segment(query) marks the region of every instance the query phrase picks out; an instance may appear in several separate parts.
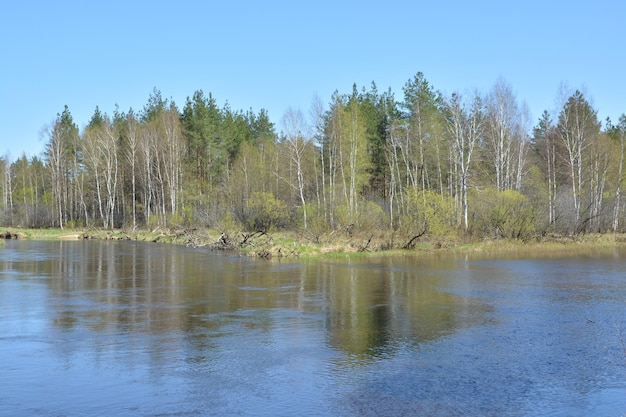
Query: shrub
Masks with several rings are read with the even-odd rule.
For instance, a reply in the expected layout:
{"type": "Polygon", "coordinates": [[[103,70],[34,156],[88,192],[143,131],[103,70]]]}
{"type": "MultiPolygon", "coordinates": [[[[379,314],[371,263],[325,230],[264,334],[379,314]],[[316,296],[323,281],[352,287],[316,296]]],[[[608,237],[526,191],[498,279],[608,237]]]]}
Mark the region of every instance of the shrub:
{"type": "Polygon", "coordinates": [[[481,192],[473,194],[472,198],[474,210],[472,218],[472,231],[482,236],[497,238],[501,237],[515,239],[526,240],[532,237],[536,231],[536,212],[533,206],[524,195],[519,192],[512,190],[499,191],[493,188],[487,188],[481,192]]]}
{"type": "Polygon", "coordinates": [[[287,226],[289,221],[289,212],[286,203],[280,200],[276,200],[272,193],[260,192],[255,192],[250,197],[248,201],[248,224],[251,229],[259,231],[267,232],[273,227],[279,228],[287,226]]]}
{"type": "Polygon", "coordinates": [[[452,237],[456,232],[456,220],[455,215],[454,202],[450,197],[444,196],[432,190],[426,190],[413,192],[408,196],[409,200],[407,213],[402,218],[401,227],[401,231],[408,235],[426,234],[435,237],[452,237]]]}
{"type": "Polygon", "coordinates": [[[379,230],[385,228],[386,217],[382,208],[374,202],[368,201],[362,203],[359,210],[357,225],[359,229],[367,231],[372,230],[379,230]]]}

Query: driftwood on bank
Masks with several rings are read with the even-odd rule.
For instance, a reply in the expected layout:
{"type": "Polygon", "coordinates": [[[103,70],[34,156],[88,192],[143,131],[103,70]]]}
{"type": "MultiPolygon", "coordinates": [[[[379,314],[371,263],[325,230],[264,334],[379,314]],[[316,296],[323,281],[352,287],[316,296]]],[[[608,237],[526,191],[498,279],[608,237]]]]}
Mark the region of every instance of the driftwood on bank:
{"type": "Polygon", "coordinates": [[[15,240],[18,239],[25,239],[26,235],[22,233],[18,232],[14,232],[6,231],[4,232],[0,232],[0,239],[11,239],[15,240]]]}
{"type": "Polygon", "coordinates": [[[217,241],[207,244],[210,248],[214,250],[231,251],[236,249],[236,245],[233,239],[231,239],[227,232],[222,232],[220,236],[217,241]]]}
{"type": "Polygon", "coordinates": [[[369,252],[369,247],[372,240],[373,236],[370,236],[368,240],[365,244],[360,247],[359,246],[358,252],[369,252]]]}
{"type": "Polygon", "coordinates": [[[242,232],[241,234],[242,238],[241,242],[239,244],[240,247],[243,247],[247,245],[251,245],[254,246],[255,244],[254,239],[258,237],[260,237],[266,235],[266,233],[262,231],[255,231],[257,232],[250,233],[246,233],[242,232]]]}
{"type": "Polygon", "coordinates": [[[427,230],[426,229],[416,235],[413,236],[403,247],[403,249],[410,249],[414,248],[417,240],[426,234],[427,230]]]}

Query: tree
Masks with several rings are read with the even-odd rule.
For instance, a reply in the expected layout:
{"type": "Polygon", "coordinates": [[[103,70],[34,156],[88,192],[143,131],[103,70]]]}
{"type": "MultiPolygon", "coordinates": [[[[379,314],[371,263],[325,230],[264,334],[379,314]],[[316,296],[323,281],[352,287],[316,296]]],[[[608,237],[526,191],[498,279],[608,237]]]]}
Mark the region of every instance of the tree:
{"type": "Polygon", "coordinates": [[[73,182],[78,175],[80,149],[78,148],[79,138],[79,128],[75,125],[67,104],[63,112],[57,115],[56,120],[44,130],[44,134],[47,138],[45,154],[47,165],[50,170],[50,176],[53,186],[52,191],[55,201],[57,216],[57,224],[62,230],[67,218],[73,219],[75,202],[75,191],[76,187],[73,182]]]}
{"type": "Polygon", "coordinates": [[[282,123],[284,130],[284,144],[286,145],[289,155],[291,164],[295,167],[296,175],[296,184],[291,184],[297,191],[302,208],[304,229],[307,229],[307,217],[306,202],[304,192],[304,175],[303,170],[304,158],[308,143],[303,136],[307,128],[304,116],[300,110],[295,110],[289,107],[283,116],[282,123]]]}
{"type": "Polygon", "coordinates": [[[8,156],[4,156],[6,157],[0,158],[0,169],[2,173],[3,205],[3,210],[6,216],[8,215],[10,225],[13,226],[13,188],[11,170],[11,164],[8,156]]]}
{"type": "Polygon", "coordinates": [[[133,231],[137,226],[137,205],[138,197],[137,193],[138,187],[138,168],[141,136],[140,132],[141,126],[132,108],[125,114],[115,114],[116,123],[119,125],[122,132],[122,139],[121,144],[123,160],[125,161],[130,171],[130,196],[131,204],[132,226],[133,231]]]}
{"type": "Polygon", "coordinates": [[[165,138],[162,144],[162,149],[165,181],[167,185],[169,207],[170,213],[177,213],[179,206],[179,197],[182,190],[182,163],[184,151],[184,146],[180,121],[180,114],[173,101],[167,110],[162,113],[162,120],[165,138]]]}
{"type": "Polygon", "coordinates": [[[388,165],[386,159],[385,150],[387,146],[389,126],[395,118],[399,117],[398,106],[390,89],[380,95],[376,85],[373,81],[369,90],[363,88],[361,92],[357,94],[355,86],[353,88],[353,94],[358,100],[364,131],[368,162],[366,169],[368,181],[363,190],[363,196],[381,201],[387,197],[388,165]]]}
{"type": "Polygon", "coordinates": [[[349,185],[348,198],[348,212],[351,223],[353,223],[357,213],[359,196],[364,186],[369,183],[368,170],[370,167],[370,162],[367,151],[366,132],[365,121],[359,104],[355,86],[353,93],[348,102],[343,116],[346,120],[343,124],[344,129],[342,134],[347,150],[348,162],[348,181],[349,185]]]}
{"type": "Polygon", "coordinates": [[[411,184],[416,191],[419,184],[422,191],[435,185],[443,194],[443,178],[440,154],[440,125],[441,115],[440,110],[441,96],[432,87],[420,71],[403,86],[404,100],[403,106],[406,112],[407,124],[406,141],[398,142],[406,170],[406,183],[411,184]],[[431,169],[436,176],[431,180],[431,169]],[[434,159],[434,161],[427,161],[427,157],[434,159]]]}
{"type": "Polygon", "coordinates": [[[30,181],[30,168],[27,156],[23,155],[10,165],[8,173],[10,177],[8,186],[13,186],[13,190],[10,197],[10,204],[13,204],[13,200],[19,206],[18,210],[13,210],[12,217],[16,214],[18,224],[30,227],[33,214],[32,208],[33,208],[32,202],[33,196],[32,184],[30,181]]]}
{"type": "MultiPolygon", "coordinates": [[[[360,201],[376,188],[380,179],[385,177],[387,168],[379,165],[385,162],[385,155],[376,155],[377,162],[373,163],[374,154],[380,149],[385,149],[386,136],[378,136],[382,127],[386,125],[386,111],[378,110],[372,101],[378,93],[359,94],[355,84],[351,95],[340,95],[337,91],[333,94],[329,110],[325,113],[323,133],[318,130],[321,157],[323,200],[325,204],[324,213],[333,229],[342,224],[354,224],[358,217],[360,201]]],[[[380,186],[381,193],[371,195],[384,196],[386,184],[380,186]]],[[[387,100],[377,100],[378,103],[383,103],[387,100]]],[[[381,109],[386,108],[386,104],[381,104],[381,109]]]]}
{"type": "Polygon", "coordinates": [[[386,150],[389,169],[389,215],[391,228],[395,228],[397,224],[396,219],[396,214],[404,214],[406,207],[404,203],[404,191],[400,159],[398,155],[401,149],[403,140],[408,131],[405,121],[395,119],[392,123],[389,130],[389,140],[386,150]]]}
{"type": "Polygon", "coordinates": [[[223,115],[212,95],[205,97],[201,89],[194,93],[192,99],[188,98],[181,116],[182,129],[187,145],[187,160],[191,167],[191,171],[194,175],[195,189],[195,194],[202,195],[209,193],[218,185],[224,172],[226,158],[224,145],[221,135],[223,120],[223,115]]]}
{"type": "Polygon", "coordinates": [[[147,223],[150,223],[150,218],[153,213],[158,214],[157,221],[162,225],[168,225],[168,214],[176,214],[182,190],[182,163],[185,150],[181,126],[181,116],[174,102],[162,98],[160,92],[155,89],[143,111],[142,117],[143,125],[141,137],[140,155],[142,160],[144,189],[143,195],[144,215],[147,223]]]}
{"type": "Polygon", "coordinates": [[[82,141],[85,164],[88,168],[95,182],[95,190],[100,218],[104,228],[113,228],[115,224],[114,217],[116,209],[119,174],[118,148],[119,148],[118,138],[112,122],[106,114],[102,115],[97,108],[85,130],[82,141]]]}
{"type": "Polygon", "coordinates": [[[522,128],[522,115],[519,109],[516,98],[510,86],[500,77],[486,98],[486,135],[489,144],[495,172],[495,186],[500,191],[515,188],[519,189],[518,173],[522,169],[524,152],[524,134],[522,128]]]}
{"type": "Polygon", "coordinates": [[[600,124],[597,118],[597,112],[591,106],[581,91],[577,90],[567,100],[559,114],[557,131],[567,153],[567,160],[570,173],[572,202],[576,229],[580,228],[582,205],[583,187],[587,179],[584,174],[584,162],[585,152],[600,131],[600,124]]]}
{"type": "Polygon", "coordinates": [[[317,151],[317,155],[315,167],[317,172],[318,160],[319,162],[319,173],[316,172],[316,186],[317,208],[316,212],[317,216],[315,223],[318,230],[324,230],[328,223],[328,205],[327,198],[328,198],[326,178],[327,178],[326,166],[328,149],[325,132],[326,116],[326,112],[319,96],[314,96],[309,113],[313,132],[313,138],[317,151]]]}
{"type": "Polygon", "coordinates": [[[455,93],[445,101],[447,127],[453,143],[453,153],[455,170],[459,173],[458,188],[460,198],[459,201],[461,208],[464,229],[468,229],[467,185],[473,153],[476,145],[482,137],[484,130],[484,116],[482,100],[478,94],[475,94],[468,108],[468,104],[464,103],[463,98],[457,93],[455,93]]]}
{"type": "Polygon", "coordinates": [[[613,125],[609,119],[607,123],[607,131],[610,138],[615,142],[617,142],[619,151],[619,158],[618,171],[616,181],[616,187],[613,213],[612,228],[613,232],[617,232],[619,228],[620,213],[621,207],[621,187],[623,179],[624,158],[624,154],[626,142],[626,115],[622,114],[617,125],[613,125]]]}
{"type": "Polygon", "coordinates": [[[553,225],[556,220],[556,214],[557,178],[557,151],[558,139],[556,129],[548,112],[544,111],[541,116],[537,125],[533,131],[533,136],[535,151],[543,161],[548,187],[548,216],[549,225],[553,225]]]}
{"type": "Polygon", "coordinates": [[[342,115],[344,111],[345,104],[343,99],[337,91],[332,95],[330,108],[325,116],[324,131],[322,138],[322,158],[327,161],[324,165],[328,173],[326,176],[328,185],[326,188],[328,196],[327,202],[328,206],[328,219],[332,229],[337,225],[336,210],[340,200],[341,190],[347,200],[347,189],[345,181],[346,176],[344,168],[343,157],[342,125],[343,121],[342,115]]]}

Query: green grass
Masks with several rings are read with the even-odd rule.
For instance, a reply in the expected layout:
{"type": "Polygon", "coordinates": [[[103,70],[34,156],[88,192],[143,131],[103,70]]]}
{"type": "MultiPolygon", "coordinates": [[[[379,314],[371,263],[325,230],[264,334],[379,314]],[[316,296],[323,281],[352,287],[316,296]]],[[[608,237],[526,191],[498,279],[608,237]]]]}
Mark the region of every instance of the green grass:
{"type": "Polygon", "coordinates": [[[36,229],[8,228],[0,229],[0,230],[18,234],[18,235],[23,236],[27,239],[32,240],[57,240],[61,237],[71,235],[75,235],[81,233],[80,231],[64,230],[56,228],[46,229],[36,229]]]}

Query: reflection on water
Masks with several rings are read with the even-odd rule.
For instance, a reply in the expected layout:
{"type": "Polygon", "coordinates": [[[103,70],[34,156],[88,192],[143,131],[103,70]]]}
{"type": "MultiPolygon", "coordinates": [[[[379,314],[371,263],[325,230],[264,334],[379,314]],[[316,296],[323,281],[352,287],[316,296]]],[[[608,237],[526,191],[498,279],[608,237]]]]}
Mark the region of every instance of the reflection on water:
{"type": "Polygon", "coordinates": [[[618,415],[626,412],[626,362],[619,334],[625,323],[626,261],[619,253],[557,259],[510,259],[506,260],[404,257],[355,261],[321,261],[301,263],[266,262],[177,247],[128,242],[15,242],[0,249],[0,329],[0,369],[9,377],[0,383],[0,415],[389,415],[618,415]]]}

